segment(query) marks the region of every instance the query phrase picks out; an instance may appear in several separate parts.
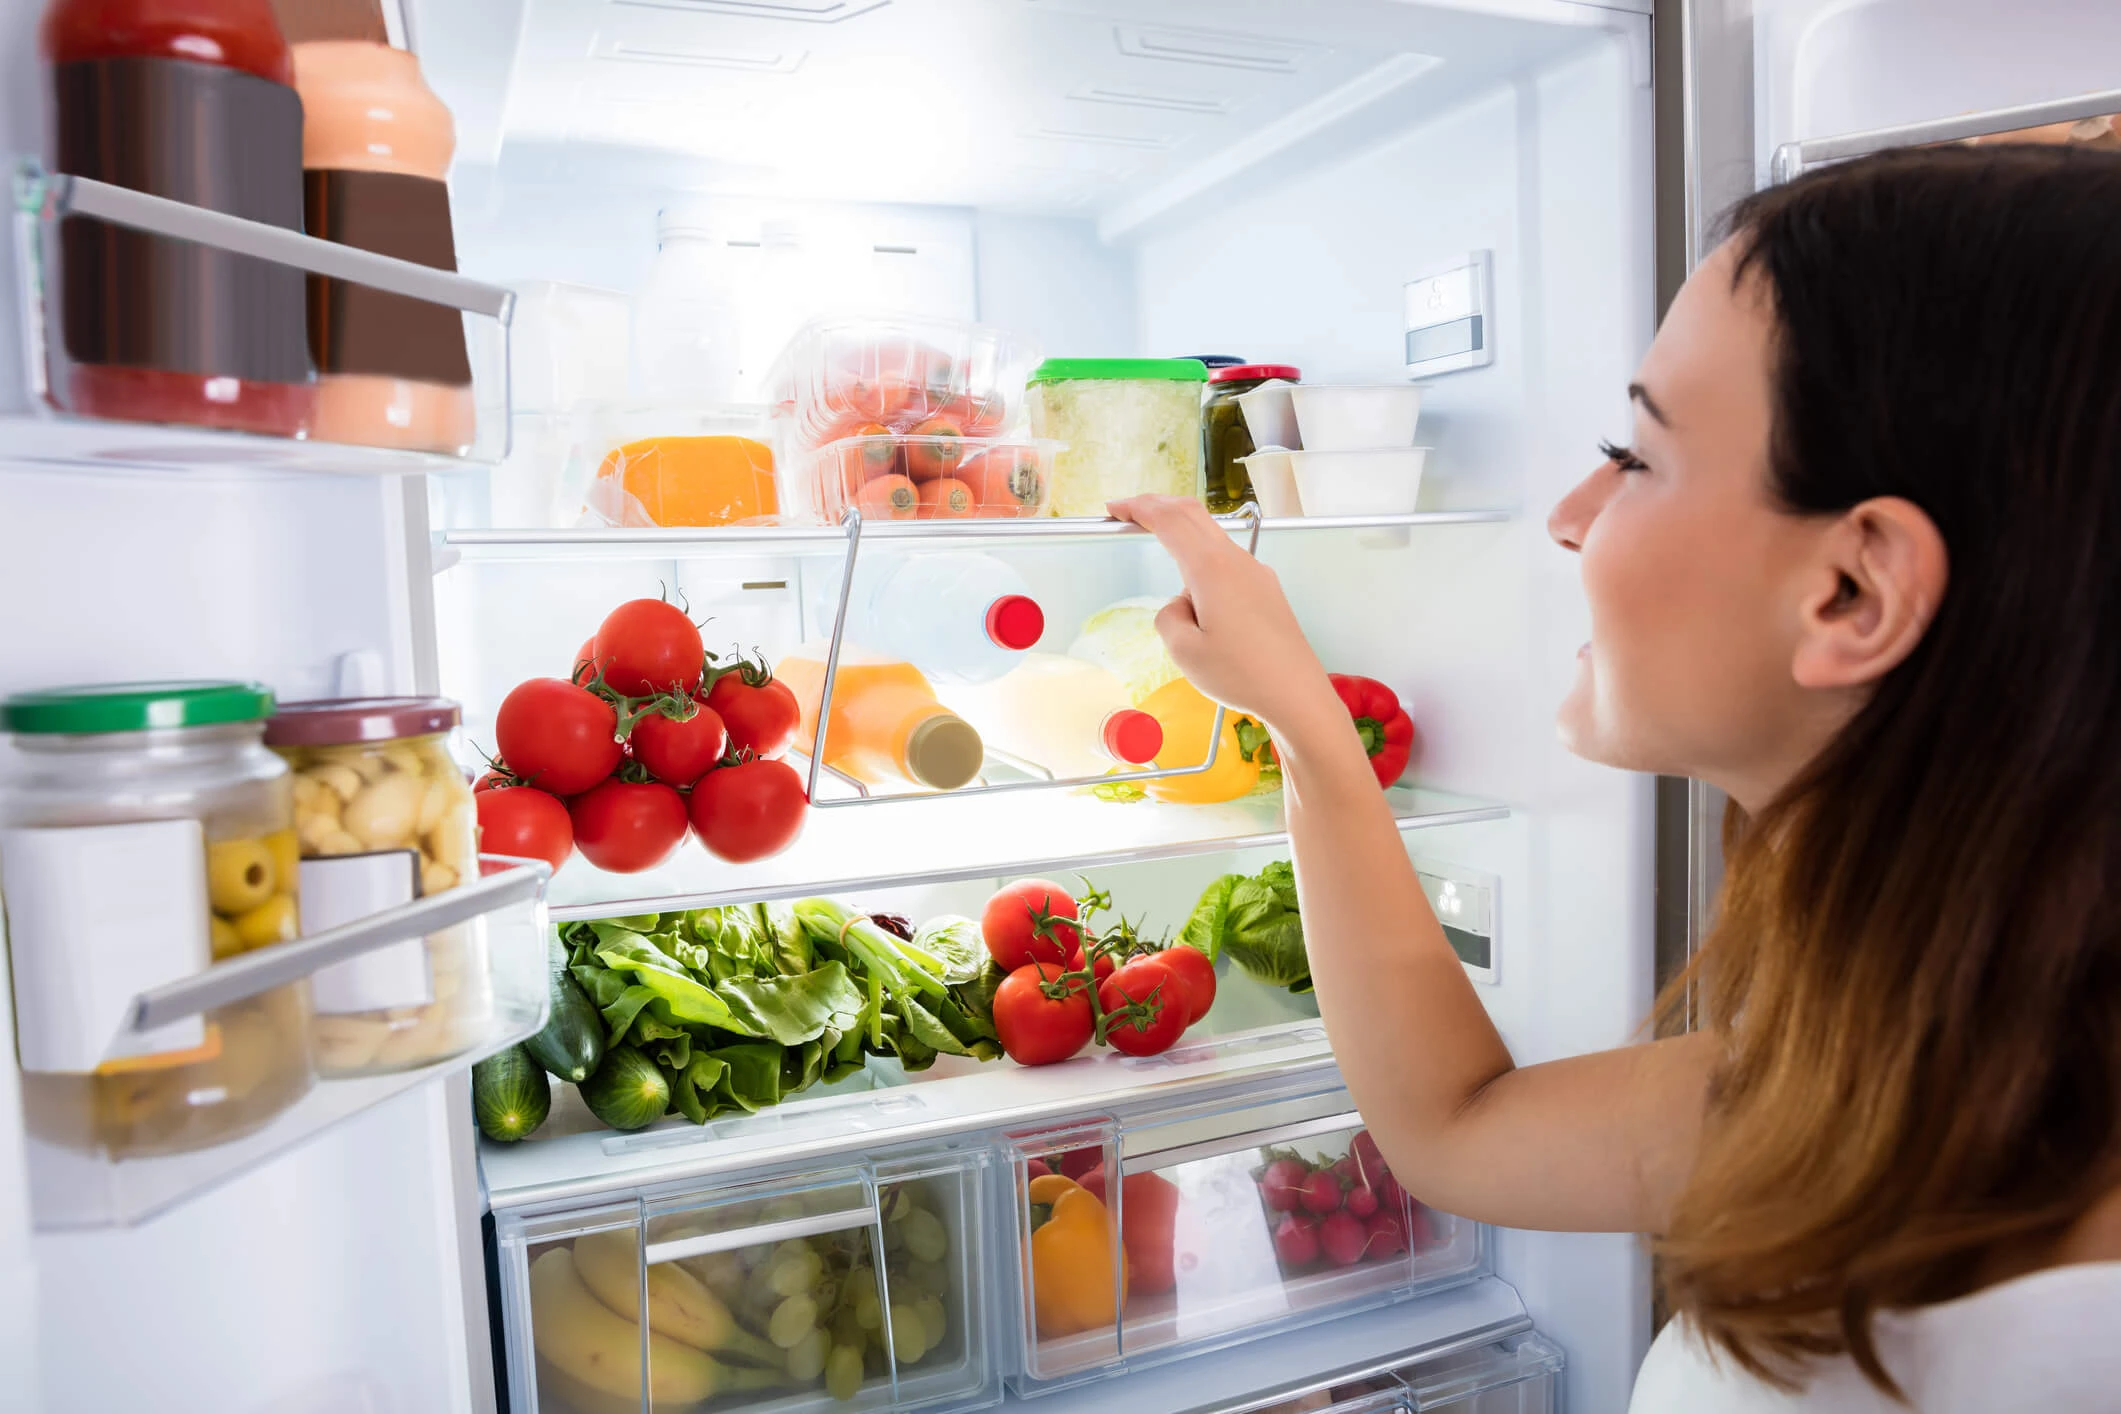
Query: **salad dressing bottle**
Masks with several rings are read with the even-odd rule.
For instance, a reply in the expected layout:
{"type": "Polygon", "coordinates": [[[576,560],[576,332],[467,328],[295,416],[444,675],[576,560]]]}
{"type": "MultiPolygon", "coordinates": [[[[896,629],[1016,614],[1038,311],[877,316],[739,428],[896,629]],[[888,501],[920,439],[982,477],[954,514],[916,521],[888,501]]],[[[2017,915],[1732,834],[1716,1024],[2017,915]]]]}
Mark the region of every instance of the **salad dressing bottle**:
{"type": "MultiPolygon", "coordinates": [[[[912,665],[843,645],[838,665],[825,744],[825,765],[870,785],[915,785],[953,791],[974,779],[984,763],[984,746],[978,731],[939,701],[929,681],[912,665]]],[[[827,645],[817,643],[795,651],[774,667],[774,674],[793,691],[801,711],[799,749],[815,741],[825,678],[827,645]]]]}

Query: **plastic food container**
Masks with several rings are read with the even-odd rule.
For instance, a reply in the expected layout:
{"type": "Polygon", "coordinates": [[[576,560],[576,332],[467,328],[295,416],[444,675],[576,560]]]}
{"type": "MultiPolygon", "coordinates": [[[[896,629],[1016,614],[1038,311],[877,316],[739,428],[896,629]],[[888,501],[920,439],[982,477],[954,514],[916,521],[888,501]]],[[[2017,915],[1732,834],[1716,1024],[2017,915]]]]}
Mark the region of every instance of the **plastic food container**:
{"type": "Polygon", "coordinates": [[[1060,517],[1105,517],[1107,501],[1143,493],[1194,496],[1201,495],[1200,399],[1207,372],[1199,361],[1170,359],[1048,359],[1033,373],[1028,400],[1033,435],[1066,443],[1054,462],[1049,513],[1060,517]]]}
{"type": "MultiPolygon", "coordinates": [[[[566,447],[556,485],[546,495],[551,506],[550,523],[566,526],[683,527],[776,522],[781,509],[775,454],[768,443],[766,410],[758,406],[677,407],[601,404],[582,407],[561,422],[566,447]]],[[[535,495],[512,498],[534,506],[535,495]]],[[[529,465],[523,474],[534,477],[539,468],[529,465]]]]}
{"type": "Polygon", "coordinates": [[[278,988],[141,1036],[128,1029],[133,997],[206,970],[216,960],[292,940],[298,935],[298,856],[289,772],[261,742],[272,693],[255,683],[125,683],[17,695],[0,705],[0,724],[13,733],[17,756],[0,809],[0,886],[6,892],[16,1028],[27,1128],[44,1141],[120,1158],[180,1152],[226,1141],[257,1129],[299,1099],[312,1086],[307,1002],[301,985],[278,988]]]}
{"type": "MultiPolygon", "coordinates": [[[[302,933],[315,933],[458,886],[476,877],[477,817],[470,788],[446,749],[446,737],[459,722],[458,704],[441,698],[334,699],[284,705],[267,725],[265,740],[294,770],[292,793],[303,880],[302,933]]],[[[494,1007],[485,935],[477,920],[322,969],[312,979],[316,1068],[326,1077],[378,1073],[416,1067],[461,1052],[486,1031],[494,1007]]]]}
{"type": "Polygon", "coordinates": [[[951,321],[908,319],[837,318],[814,321],[800,329],[767,375],[772,400],[790,416],[796,445],[815,448],[854,436],[900,433],[967,438],[993,438],[1010,427],[1025,380],[1039,359],[1038,345],[1024,337],[995,328],[951,321]]]}
{"type": "Polygon", "coordinates": [[[1293,458],[1301,454],[1277,448],[1254,452],[1243,460],[1262,514],[1276,518],[1291,518],[1304,516],[1304,510],[1293,467],[1293,458]]]}
{"type": "Polygon", "coordinates": [[[1406,514],[1415,511],[1428,447],[1394,447],[1344,451],[1301,451],[1288,453],[1304,515],[1313,517],[1406,514]]]}
{"type": "Polygon", "coordinates": [[[1255,499],[1254,488],[1243,460],[1256,448],[1240,404],[1241,395],[1257,389],[1271,380],[1298,381],[1301,375],[1298,368],[1280,363],[1217,367],[1208,374],[1208,393],[1201,412],[1204,472],[1204,500],[1211,513],[1229,514],[1255,499]]]}
{"type": "Polygon", "coordinates": [[[1379,385],[1308,385],[1289,389],[1300,440],[1296,445],[1307,451],[1334,451],[1409,447],[1414,441],[1423,389],[1409,384],[1379,385]]]}
{"type": "Polygon", "coordinates": [[[1242,394],[1237,399],[1255,448],[1297,449],[1303,445],[1295,416],[1291,393],[1293,384],[1281,381],[1268,381],[1242,394]]]}
{"type": "Polygon", "coordinates": [[[977,440],[940,436],[871,435],[844,439],[808,453],[800,453],[790,478],[789,502],[815,519],[836,523],[848,509],[858,507],[868,519],[1022,518],[1045,514],[1058,443],[1032,440],[977,440]]]}

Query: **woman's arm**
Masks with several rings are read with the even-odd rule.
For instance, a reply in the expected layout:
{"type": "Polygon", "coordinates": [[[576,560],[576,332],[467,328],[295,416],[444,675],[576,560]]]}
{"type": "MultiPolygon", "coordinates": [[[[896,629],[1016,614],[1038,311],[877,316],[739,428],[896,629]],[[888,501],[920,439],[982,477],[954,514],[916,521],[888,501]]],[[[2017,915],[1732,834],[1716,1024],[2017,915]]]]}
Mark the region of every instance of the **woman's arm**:
{"type": "Polygon", "coordinates": [[[1394,1172],[1422,1200],[1463,1216],[1517,1227],[1598,1230],[1654,1230],[1687,1171],[1700,1122],[1713,1041],[1699,1034],[1517,1069],[1430,909],[1349,718],[1302,634],[1272,571],[1239,549],[1195,501],[1148,496],[1114,504],[1113,511],[1153,531],[1175,557],[1188,587],[1157,621],[1176,662],[1203,692],[1266,723],[1284,769],[1286,804],[1307,946],[1320,1009],[1346,1084],[1394,1172]]]}

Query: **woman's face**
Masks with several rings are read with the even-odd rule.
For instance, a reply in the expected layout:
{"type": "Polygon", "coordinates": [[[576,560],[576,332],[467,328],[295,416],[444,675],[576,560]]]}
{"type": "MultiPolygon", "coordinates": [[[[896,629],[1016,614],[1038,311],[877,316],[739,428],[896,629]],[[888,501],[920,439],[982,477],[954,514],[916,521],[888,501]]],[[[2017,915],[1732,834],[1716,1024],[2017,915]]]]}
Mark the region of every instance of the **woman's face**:
{"type": "Polygon", "coordinates": [[[1580,553],[1592,638],[1580,651],[1575,679],[1558,713],[1562,740],[1578,755],[1620,768],[1705,778],[1756,809],[1824,742],[1845,712],[1823,721],[1816,697],[1795,682],[1791,667],[1803,623],[1804,590],[1816,568],[1820,519],[1791,515],[1774,505],[1768,483],[1773,322],[1770,304],[1756,277],[1733,289],[1734,250],[1728,243],[1700,266],[1676,297],[1631,387],[1634,411],[1632,454],[1601,464],[1556,506],[1548,526],[1556,542],[1580,553]]]}

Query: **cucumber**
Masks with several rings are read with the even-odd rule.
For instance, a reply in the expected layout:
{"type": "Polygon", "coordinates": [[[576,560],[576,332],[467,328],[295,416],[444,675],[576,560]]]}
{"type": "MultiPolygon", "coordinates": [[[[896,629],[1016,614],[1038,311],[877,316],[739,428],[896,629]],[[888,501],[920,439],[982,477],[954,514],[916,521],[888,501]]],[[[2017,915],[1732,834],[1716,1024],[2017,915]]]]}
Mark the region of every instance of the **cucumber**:
{"type": "Polygon", "coordinates": [[[569,1084],[585,1081],[596,1071],[604,1053],[604,1026],[601,1016],[572,975],[561,966],[551,973],[549,1018],[544,1027],[524,1044],[530,1055],[554,1077],[569,1084]]]}
{"type": "Polygon", "coordinates": [[[624,1130],[640,1129],[653,1123],[669,1111],[670,1093],[668,1082],[656,1064],[632,1045],[621,1044],[608,1047],[596,1072],[576,1087],[583,1101],[595,1116],[613,1128],[624,1130]]]}
{"type": "Polygon", "coordinates": [[[550,1110],[550,1086],[545,1072],[520,1043],[475,1064],[472,1070],[473,1103],[478,1126],[484,1135],[499,1142],[517,1142],[542,1125],[550,1110]]]}

